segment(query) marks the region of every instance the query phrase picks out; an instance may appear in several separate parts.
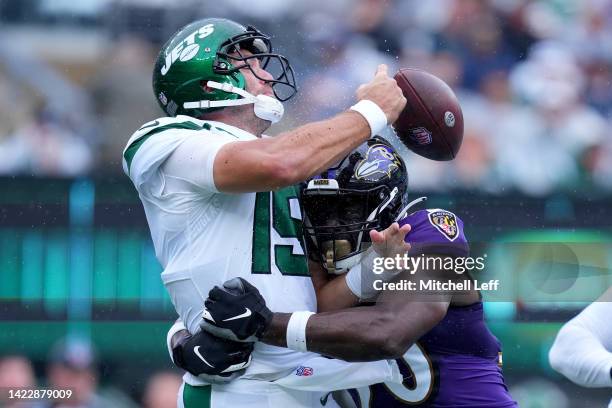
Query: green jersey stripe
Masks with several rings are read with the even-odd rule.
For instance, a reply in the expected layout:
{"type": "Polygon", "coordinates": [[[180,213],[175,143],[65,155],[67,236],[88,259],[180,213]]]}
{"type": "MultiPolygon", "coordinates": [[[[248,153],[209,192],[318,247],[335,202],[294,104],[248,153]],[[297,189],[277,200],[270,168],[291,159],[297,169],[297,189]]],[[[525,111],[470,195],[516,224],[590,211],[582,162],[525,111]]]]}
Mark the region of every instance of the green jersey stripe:
{"type": "Polygon", "coordinates": [[[192,386],[188,384],[185,384],[183,389],[182,400],[184,408],[211,408],[211,396],[212,388],[210,385],[206,386],[192,386]]]}

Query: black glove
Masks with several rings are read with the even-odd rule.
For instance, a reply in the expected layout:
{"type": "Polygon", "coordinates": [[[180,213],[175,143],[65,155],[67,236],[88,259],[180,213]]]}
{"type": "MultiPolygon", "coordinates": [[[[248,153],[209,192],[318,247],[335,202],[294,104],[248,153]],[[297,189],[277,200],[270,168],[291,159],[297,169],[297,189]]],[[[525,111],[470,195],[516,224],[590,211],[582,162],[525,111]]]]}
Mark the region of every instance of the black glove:
{"type": "Polygon", "coordinates": [[[267,307],[265,302],[258,289],[242,278],[234,278],[224,283],[222,288],[216,286],[209,292],[209,296],[205,302],[205,308],[201,325],[202,329],[219,337],[237,341],[256,341],[268,326],[272,318],[272,313],[267,307]]]}
{"type": "Polygon", "coordinates": [[[251,353],[253,349],[253,343],[236,342],[216,337],[206,332],[200,332],[191,336],[188,331],[184,330],[175,334],[173,338],[172,354],[175,365],[197,376],[208,378],[208,376],[218,376],[223,377],[220,381],[227,381],[243,373],[239,372],[244,369],[251,363],[251,353]],[[175,343],[175,337],[179,337],[175,343]]]}

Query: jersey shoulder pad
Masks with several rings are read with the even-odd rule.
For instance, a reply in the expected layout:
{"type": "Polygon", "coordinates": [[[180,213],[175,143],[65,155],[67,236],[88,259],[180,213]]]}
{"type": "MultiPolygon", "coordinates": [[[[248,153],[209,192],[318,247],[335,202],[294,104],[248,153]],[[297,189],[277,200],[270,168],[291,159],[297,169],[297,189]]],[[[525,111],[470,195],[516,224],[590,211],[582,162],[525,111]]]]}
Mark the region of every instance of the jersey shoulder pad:
{"type": "Polygon", "coordinates": [[[180,115],[175,117],[165,117],[156,119],[146,123],[137,130],[130,138],[123,152],[123,163],[126,174],[128,174],[132,164],[134,157],[144,143],[154,135],[170,130],[183,130],[191,132],[194,131],[209,130],[210,126],[206,122],[186,116],[180,115]]]}
{"type": "Polygon", "coordinates": [[[180,130],[180,129],[192,131],[206,129],[206,122],[186,116],[180,115],[176,117],[165,117],[156,119],[146,123],[137,130],[130,138],[124,150],[123,155],[124,159],[130,164],[133,157],[140,146],[148,139],[152,136],[171,129],[176,130],[180,130]]]}
{"type": "Polygon", "coordinates": [[[457,256],[466,256],[469,252],[468,242],[465,236],[463,228],[463,222],[460,218],[450,211],[442,209],[427,209],[417,211],[407,216],[400,221],[400,225],[410,224],[412,228],[406,237],[406,241],[412,245],[411,255],[417,255],[412,252],[426,253],[436,253],[447,254],[457,256]]]}

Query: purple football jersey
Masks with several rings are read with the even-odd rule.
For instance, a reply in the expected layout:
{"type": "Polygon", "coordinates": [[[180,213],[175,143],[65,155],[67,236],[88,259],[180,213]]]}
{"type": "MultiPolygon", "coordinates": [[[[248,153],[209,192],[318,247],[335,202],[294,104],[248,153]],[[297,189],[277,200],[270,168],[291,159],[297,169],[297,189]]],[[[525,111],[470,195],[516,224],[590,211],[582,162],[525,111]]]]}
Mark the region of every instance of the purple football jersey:
{"type": "MultiPolygon", "coordinates": [[[[357,390],[351,390],[351,394],[358,406],[379,408],[417,406],[423,407],[446,408],[468,407],[473,408],[495,408],[518,407],[509,394],[501,370],[501,344],[485,325],[482,301],[468,306],[458,307],[450,306],[444,319],[410,348],[403,358],[396,360],[405,379],[403,384],[377,384],[357,390]]],[[[414,256],[424,253],[446,254],[456,256],[469,256],[469,246],[463,231],[463,221],[451,212],[440,209],[428,209],[415,212],[400,221],[400,225],[411,224],[412,228],[405,240],[413,245],[410,254],[414,256]]]]}

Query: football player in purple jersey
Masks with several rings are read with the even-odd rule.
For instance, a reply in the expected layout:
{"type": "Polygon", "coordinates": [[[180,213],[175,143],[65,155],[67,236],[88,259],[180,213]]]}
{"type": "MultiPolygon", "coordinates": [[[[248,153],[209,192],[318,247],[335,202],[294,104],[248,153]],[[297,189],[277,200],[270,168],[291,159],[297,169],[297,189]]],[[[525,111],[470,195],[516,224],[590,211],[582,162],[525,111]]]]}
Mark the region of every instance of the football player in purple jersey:
{"type": "Polygon", "coordinates": [[[425,268],[425,261],[416,270],[398,269],[376,275],[372,273],[378,255],[389,256],[397,249],[396,237],[406,238],[409,257],[427,260],[469,257],[469,247],[460,217],[445,209],[423,209],[408,214],[410,207],[420,201],[407,202],[408,177],[403,160],[384,138],[376,137],[369,140],[343,159],[340,163],[308,181],[303,189],[301,198],[304,214],[304,234],[310,255],[319,313],[271,313],[256,288],[243,280],[211,291],[207,300],[203,328],[217,335],[242,340],[253,337],[272,345],[310,351],[349,361],[366,361],[396,358],[404,379],[403,383],[376,384],[350,392],[356,406],[388,407],[416,405],[430,407],[517,407],[509,394],[501,371],[501,344],[485,325],[480,294],[475,290],[422,292],[402,290],[377,291],[373,281],[395,283],[428,281],[461,282],[472,278],[440,266],[425,268]],[[227,321],[223,316],[238,316],[242,319],[227,321]],[[365,302],[375,299],[374,305],[365,306],[365,302]],[[387,237],[379,233],[386,228],[387,237]]]}

